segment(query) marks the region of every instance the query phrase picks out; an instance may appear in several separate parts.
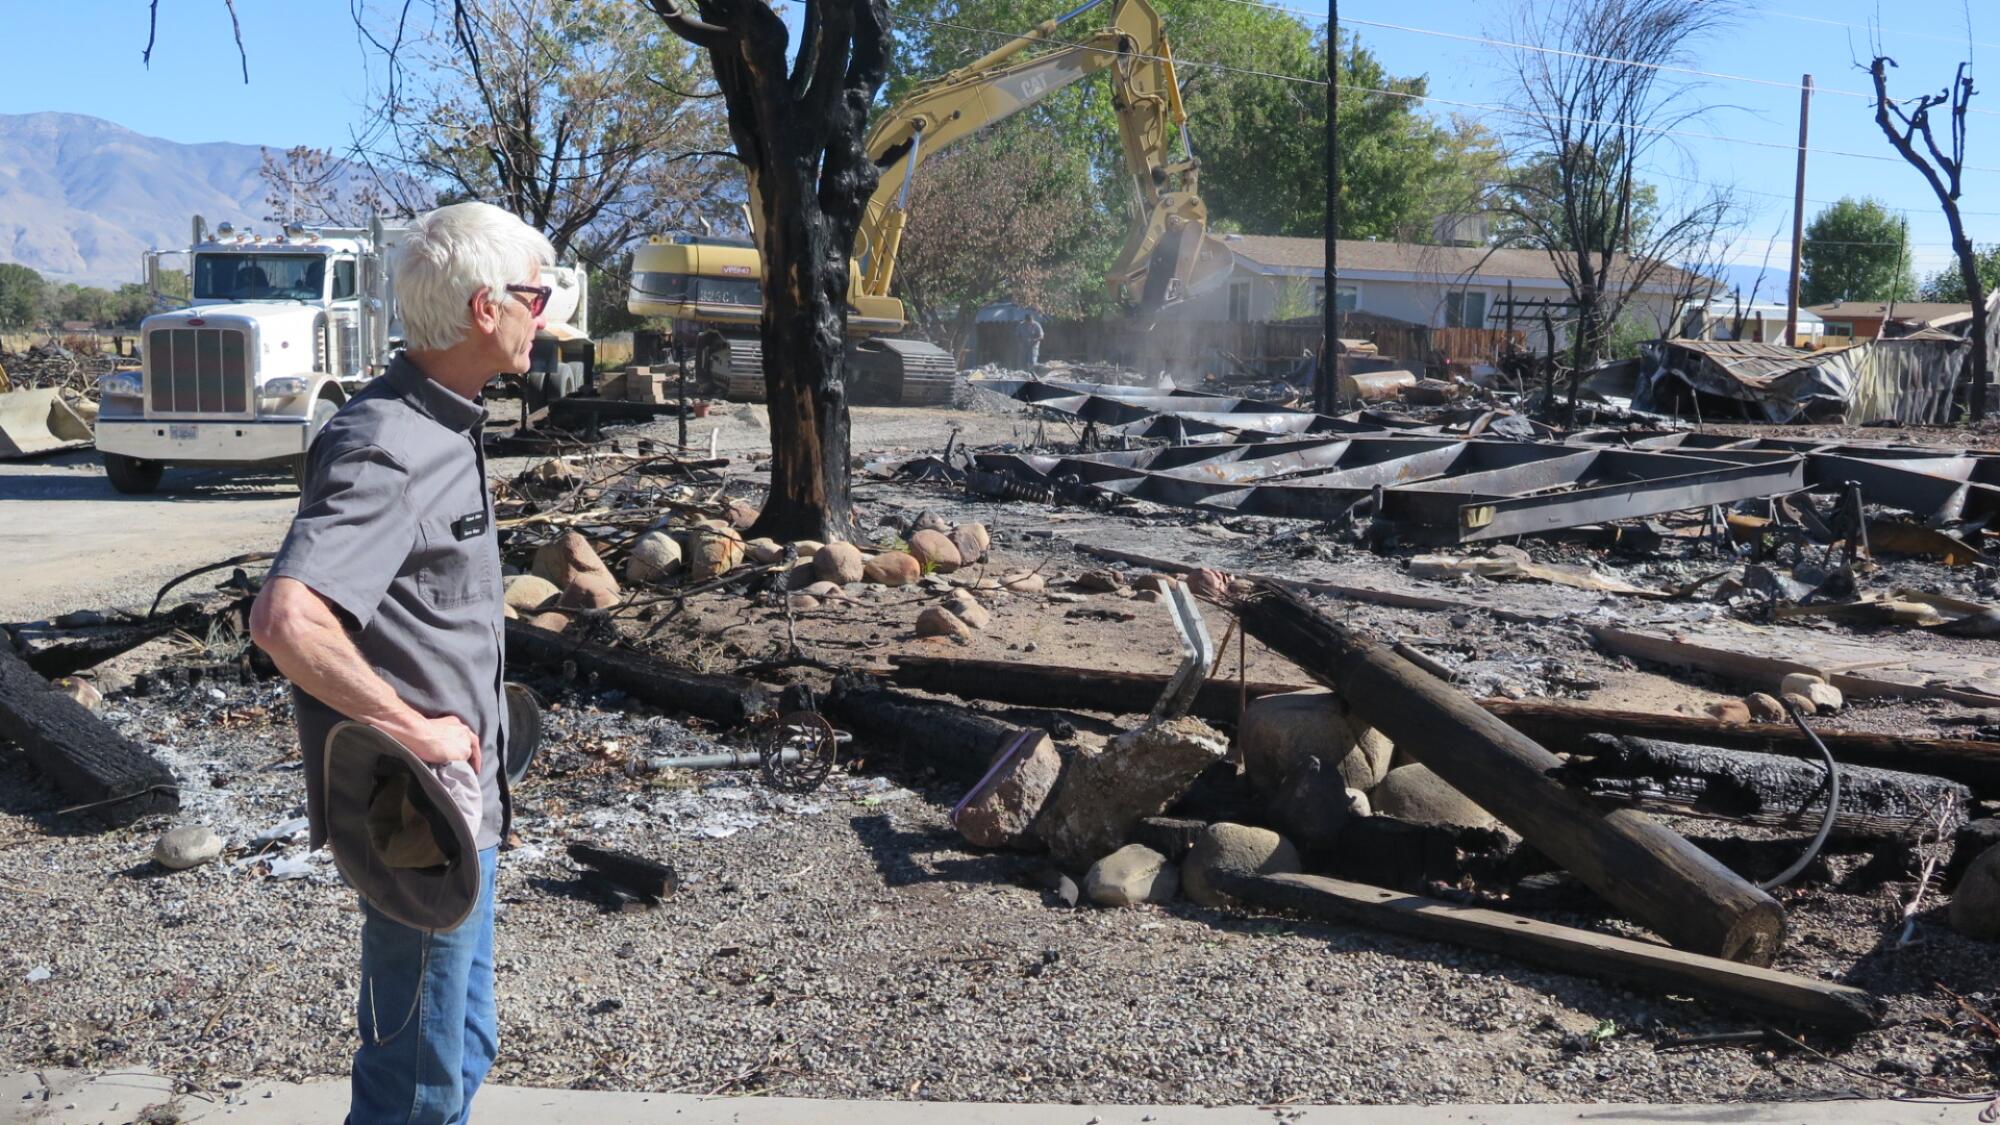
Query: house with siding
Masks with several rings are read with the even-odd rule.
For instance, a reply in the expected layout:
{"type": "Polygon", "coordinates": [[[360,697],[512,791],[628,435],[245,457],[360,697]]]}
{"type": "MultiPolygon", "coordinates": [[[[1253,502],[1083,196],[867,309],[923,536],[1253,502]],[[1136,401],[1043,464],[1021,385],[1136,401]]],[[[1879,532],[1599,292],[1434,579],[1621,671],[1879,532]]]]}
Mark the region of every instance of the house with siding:
{"type": "Polygon", "coordinates": [[[1970,304],[1904,301],[1899,302],[1837,301],[1808,307],[1826,323],[1827,336],[1872,339],[1883,335],[1896,336],[1906,335],[1939,322],[1955,322],[1971,318],[1970,304]],[[1892,329],[1885,334],[1885,325],[1892,329]]]}
{"type": "MultiPolygon", "coordinates": [[[[1539,324],[1542,301],[1560,306],[1569,295],[1551,255],[1539,250],[1343,240],[1338,243],[1339,308],[1435,328],[1493,328],[1505,326],[1510,291],[1518,330],[1539,324]]],[[[1214,284],[1170,309],[1172,319],[1263,323],[1309,315],[1321,309],[1325,291],[1324,242],[1318,239],[1234,234],[1220,236],[1236,256],[1226,282],[1214,284]]],[[[1720,283],[1669,265],[1655,271],[1626,309],[1626,317],[1664,335],[1671,330],[1688,304],[1705,304],[1722,293],[1720,283]]],[[[1614,277],[1630,263],[1614,259],[1614,277]]],[[[1558,323],[1558,344],[1568,336],[1558,323]]]]}

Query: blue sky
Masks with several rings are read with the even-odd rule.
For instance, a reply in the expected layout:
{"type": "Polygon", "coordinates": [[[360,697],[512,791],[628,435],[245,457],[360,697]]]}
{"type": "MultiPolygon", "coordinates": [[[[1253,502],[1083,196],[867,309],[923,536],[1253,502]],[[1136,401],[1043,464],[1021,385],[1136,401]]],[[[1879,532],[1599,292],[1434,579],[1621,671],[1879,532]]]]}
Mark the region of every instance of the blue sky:
{"type": "MultiPolygon", "coordinates": [[[[223,0],[174,0],[162,5],[159,37],[150,71],[139,62],[146,35],[146,0],[69,0],[66,4],[10,5],[9,38],[17,44],[91,40],[101,48],[85,66],[69,51],[14,52],[0,112],[59,110],[102,116],[145,134],[186,142],[221,140],[282,146],[300,143],[340,149],[364,113],[364,59],[345,0],[238,0],[252,81],[242,84],[223,0]]],[[[1893,158],[1864,99],[1829,92],[1866,90],[1869,78],[1853,64],[1870,56],[1868,25],[1882,9],[1875,0],[1774,0],[1754,3],[1731,31],[1703,48],[1699,69],[1783,84],[1712,80],[1694,95],[1721,106],[1685,129],[1725,139],[1676,138],[1655,162],[1656,181],[1666,196],[1708,182],[1734,185],[1751,215],[1731,256],[1737,266],[1757,267],[1771,242],[1770,265],[1785,266],[1800,74],[1812,72],[1822,92],[1813,105],[1813,147],[1893,158]]],[[[1428,74],[1435,98],[1478,105],[1506,105],[1503,48],[1383,26],[1504,39],[1511,0],[1345,0],[1341,16],[1395,75],[1428,74]]],[[[1942,86],[1959,60],[2000,50],[2000,17],[1974,15],[1969,45],[1959,2],[1913,0],[1895,6],[1883,47],[1900,62],[1903,94],[1942,86]]],[[[1949,262],[1948,233],[1923,180],[1903,163],[1814,152],[1809,163],[1807,198],[1826,202],[1847,194],[1872,194],[1911,213],[1911,251],[1920,276],[1949,262]]],[[[1968,172],[1965,205],[1974,241],[2000,242],[2000,172],[1968,172]]],[[[1975,98],[1970,162],[2000,169],[2000,96],[1975,98]]],[[[1513,119],[1506,114],[1439,103],[1431,112],[1465,114],[1501,130],[1513,119]]],[[[1273,0],[1315,23],[1324,19],[1325,5],[1314,0],[1273,0]]]]}

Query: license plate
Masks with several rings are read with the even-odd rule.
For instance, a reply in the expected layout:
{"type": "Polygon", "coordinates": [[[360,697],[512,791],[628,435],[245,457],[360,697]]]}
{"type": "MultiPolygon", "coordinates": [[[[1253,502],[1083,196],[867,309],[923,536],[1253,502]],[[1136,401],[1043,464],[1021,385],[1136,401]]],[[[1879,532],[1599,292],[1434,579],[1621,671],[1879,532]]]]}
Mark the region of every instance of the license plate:
{"type": "Polygon", "coordinates": [[[198,428],[193,425],[169,425],[168,434],[170,440],[177,442],[191,442],[196,440],[198,436],[198,428]]]}

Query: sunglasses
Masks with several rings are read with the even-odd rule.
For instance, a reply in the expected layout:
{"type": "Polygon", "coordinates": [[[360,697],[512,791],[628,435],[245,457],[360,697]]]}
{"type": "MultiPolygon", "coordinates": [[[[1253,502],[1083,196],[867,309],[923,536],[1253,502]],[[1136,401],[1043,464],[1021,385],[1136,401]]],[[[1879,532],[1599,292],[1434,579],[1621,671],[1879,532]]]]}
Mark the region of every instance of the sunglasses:
{"type": "Polygon", "coordinates": [[[508,293],[524,297],[531,316],[540,316],[546,307],[554,289],[548,286],[535,286],[519,284],[510,284],[504,287],[508,293]]]}

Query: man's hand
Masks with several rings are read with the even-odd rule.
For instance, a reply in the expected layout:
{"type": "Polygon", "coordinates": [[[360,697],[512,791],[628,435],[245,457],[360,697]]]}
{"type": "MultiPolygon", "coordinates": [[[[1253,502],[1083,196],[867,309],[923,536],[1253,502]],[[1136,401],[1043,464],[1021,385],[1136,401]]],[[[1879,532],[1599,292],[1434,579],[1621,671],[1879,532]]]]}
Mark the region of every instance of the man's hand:
{"type": "Polygon", "coordinates": [[[420,759],[435,766],[457,761],[468,761],[476,775],[480,766],[480,741],[476,733],[463,721],[455,716],[432,718],[414,716],[410,722],[384,725],[381,729],[395,738],[420,759]]]}

